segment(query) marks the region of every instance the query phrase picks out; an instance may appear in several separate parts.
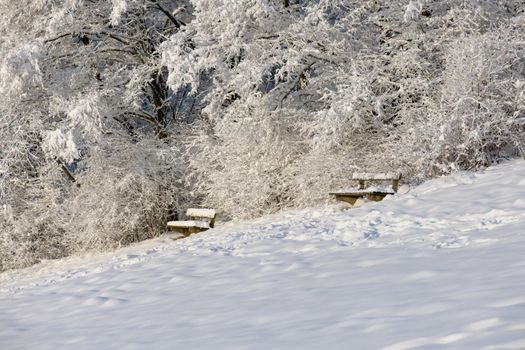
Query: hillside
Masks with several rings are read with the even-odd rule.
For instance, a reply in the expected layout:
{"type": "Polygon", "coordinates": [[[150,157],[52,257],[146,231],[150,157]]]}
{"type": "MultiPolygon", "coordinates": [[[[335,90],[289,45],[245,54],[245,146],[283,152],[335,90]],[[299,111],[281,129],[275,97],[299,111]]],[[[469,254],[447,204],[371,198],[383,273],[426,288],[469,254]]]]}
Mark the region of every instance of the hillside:
{"type": "Polygon", "coordinates": [[[213,207],[224,220],[242,220],[329,203],[328,191],[345,185],[352,172],[401,172],[406,183],[414,184],[460,171],[477,171],[502,161],[525,156],[525,4],[523,0],[474,1],[456,0],[159,0],[0,0],[0,271],[27,267],[45,260],[62,258],[88,251],[106,251],[159,236],[168,221],[182,217],[188,207],[213,207]]]}
{"type": "Polygon", "coordinates": [[[30,268],[0,274],[0,349],[32,349],[361,349],[403,350],[408,349],[525,349],[525,193],[525,160],[514,160],[478,173],[463,172],[429,181],[403,195],[397,195],[361,208],[343,211],[335,205],[281,213],[251,221],[226,223],[206,232],[178,241],[167,235],[121,249],[113,253],[85,255],[41,263],[30,268]]]}

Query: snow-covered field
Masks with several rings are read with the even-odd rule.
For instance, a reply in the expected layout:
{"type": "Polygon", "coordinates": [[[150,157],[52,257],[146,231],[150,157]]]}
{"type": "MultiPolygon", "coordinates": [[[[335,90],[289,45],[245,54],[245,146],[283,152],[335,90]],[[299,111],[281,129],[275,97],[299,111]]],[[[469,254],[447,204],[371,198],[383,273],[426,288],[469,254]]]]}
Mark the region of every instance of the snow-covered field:
{"type": "Polygon", "coordinates": [[[249,222],[224,224],[213,230],[181,240],[166,236],[113,252],[46,262],[32,268],[0,274],[0,349],[389,349],[525,349],[525,160],[515,160],[479,173],[462,173],[428,182],[403,195],[393,196],[382,202],[344,211],[337,205],[284,213],[249,222]]]}

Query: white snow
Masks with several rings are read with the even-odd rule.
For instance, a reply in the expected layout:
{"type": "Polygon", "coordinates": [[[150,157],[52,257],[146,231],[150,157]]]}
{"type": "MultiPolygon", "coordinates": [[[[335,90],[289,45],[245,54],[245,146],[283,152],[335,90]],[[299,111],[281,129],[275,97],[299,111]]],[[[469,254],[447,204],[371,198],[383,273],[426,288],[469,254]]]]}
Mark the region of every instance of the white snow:
{"type": "Polygon", "coordinates": [[[167,224],[168,227],[174,227],[185,228],[189,227],[206,228],[210,228],[210,227],[209,223],[205,221],[191,220],[187,220],[185,221],[169,221],[167,224]]]}
{"type": "Polygon", "coordinates": [[[462,173],[430,181],[404,195],[389,196],[383,201],[344,211],[337,205],[283,213],[248,222],[222,224],[214,229],[179,240],[166,236],[113,252],[45,262],[28,269],[0,274],[0,349],[381,349],[388,350],[423,349],[525,349],[525,160],[516,160],[489,169],[483,173],[462,173]]]}
{"type": "Polygon", "coordinates": [[[50,131],[43,132],[43,139],[42,148],[45,154],[50,158],[55,158],[62,159],[68,163],[72,163],[75,159],[80,157],[80,152],[77,147],[74,137],[73,133],[69,131],[64,132],[63,130],[58,129],[50,131]]]}
{"type": "Polygon", "coordinates": [[[215,210],[214,209],[202,208],[189,208],[187,211],[186,216],[189,217],[209,218],[214,218],[216,214],[215,210]]]}
{"type": "Polygon", "coordinates": [[[387,172],[389,173],[353,173],[352,175],[352,179],[355,180],[394,180],[394,179],[398,180],[402,177],[400,173],[387,172]]]}

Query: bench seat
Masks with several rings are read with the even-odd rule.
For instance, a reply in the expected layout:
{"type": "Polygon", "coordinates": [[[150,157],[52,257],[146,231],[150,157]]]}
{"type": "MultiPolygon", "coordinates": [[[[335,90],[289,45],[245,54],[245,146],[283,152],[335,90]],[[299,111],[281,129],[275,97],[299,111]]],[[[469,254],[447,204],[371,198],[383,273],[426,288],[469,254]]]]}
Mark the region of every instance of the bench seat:
{"type": "Polygon", "coordinates": [[[335,200],[343,201],[355,205],[358,199],[363,198],[373,201],[380,201],[388,195],[392,195],[397,192],[399,181],[401,177],[401,173],[381,173],[377,174],[363,173],[353,173],[351,179],[358,184],[358,188],[354,189],[330,192],[329,194],[335,196],[335,200]],[[377,182],[384,182],[386,181],[390,182],[390,186],[380,185],[366,187],[365,184],[368,182],[376,183],[377,182]]]}
{"type": "Polygon", "coordinates": [[[166,224],[170,228],[175,228],[194,227],[204,229],[209,229],[210,227],[209,223],[205,221],[189,220],[185,220],[187,221],[171,221],[166,224]]]}
{"type": "Polygon", "coordinates": [[[396,194],[393,192],[387,192],[369,191],[371,192],[361,190],[360,191],[346,192],[332,192],[329,194],[335,196],[335,200],[342,201],[352,204],[350,205],[355,205],[358,199],[363,198],[373,201],[380,201],[384,199],[388,195],[396,194]]]}
{"type": "Polygon", "coordinates": [[[216,214],[215,210],[211,209],[199,208],[189,208],[186,213],[187,220],[171,221],[167,222],[167,227],[169,230],[173,230],[182,234],[185,236],[189,236],[190,234],[205,231],[210,229],[214,227],[214,225],[216,214]]]}

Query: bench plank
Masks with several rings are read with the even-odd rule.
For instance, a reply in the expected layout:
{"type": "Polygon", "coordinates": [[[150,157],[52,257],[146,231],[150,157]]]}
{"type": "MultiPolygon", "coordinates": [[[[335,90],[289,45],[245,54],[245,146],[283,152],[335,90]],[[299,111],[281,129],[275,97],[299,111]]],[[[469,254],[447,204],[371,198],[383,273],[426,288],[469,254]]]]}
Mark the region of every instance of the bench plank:
{"type": "Polygon", "coordinates": [[[207,218],[211,219],[215,217],[217,215],[216,214],[215,210],[211,209],[201,208],[188,208],[186,214],[187,217],[192,217],[207,218]]]}
{"type": "Polygon", "coordinates": [[[186,236],[190,235],[190,234],[208,230],[209,229],[214,227],[214,225],[216,214],[215,210],[211,209],[201,208],[188,208],[186,212],[186,216],[187,220],[170,221],[167,224],[168,229],[174,230],[186,236]]]}
{"type": "Polygon", "coordinates": [[[354,206],[359,198],[364,198],[373,201],[380,201],[388,195],[395,194],[398,189],[399,181],[401,178],[401,173],[395,172],[390,172],[386,173],[353,173],[350,179],[358,183],[358,188],[347,191],[330,192],[329,194],[335,196],[336,200],[347,202],[354,206]],[[390,184],[389,189],[384,186],[369,186],[367,189],[365,185],[368,182],[384,182],[389,180],[390,184]]]}
{"type": "Polygon", "coordinates": [[[205,229],[209,229],[210,227],[209,223],[205,221],[189,220],[185,221],[171,221],[167,223],[167,226],[171,228],[176,228],[193,227],[205,229]]]}
{"type": "Polygon", "coordinates": [[[390,194],[394,194],[395,193],[377,192],[356,191],[354,192],[333,192],[329,194],[335,196],[335,200],[342,201],[352,204],[350,205],[355,205],[358,199],[365,198],[371,201],[379,201],[383,200],[386,196],[390,194]]]}
{"type": "Polygon", "coordinates": [[[361,180],[368,181],[375,180],[379,181],[396,180],[400,180],[402,174],[398,173],[392,173],[388,172],[390,173],[353,173],[352,176],[352,180],[361,180]]]}

